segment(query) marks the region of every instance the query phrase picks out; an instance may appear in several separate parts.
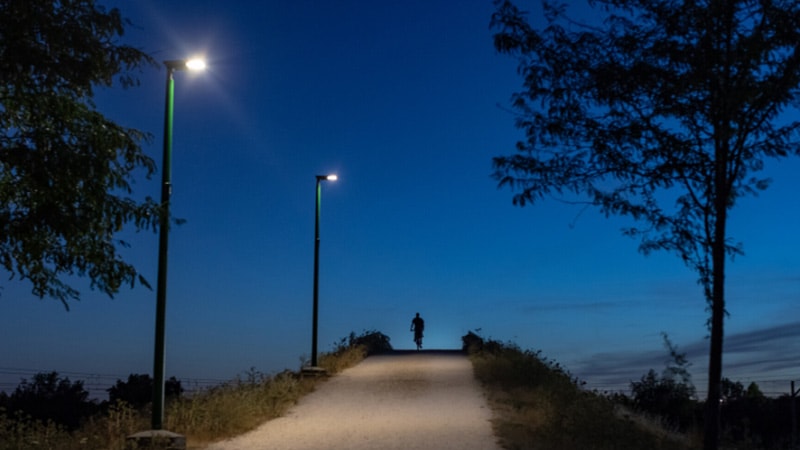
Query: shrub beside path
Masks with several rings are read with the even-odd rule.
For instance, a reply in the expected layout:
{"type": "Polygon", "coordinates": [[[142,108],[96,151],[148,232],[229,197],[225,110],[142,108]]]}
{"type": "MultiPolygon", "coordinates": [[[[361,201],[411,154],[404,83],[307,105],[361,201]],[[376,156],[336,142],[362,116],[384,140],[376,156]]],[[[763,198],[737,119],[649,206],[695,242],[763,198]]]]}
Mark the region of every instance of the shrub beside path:
{"type": "Polygon", "coordinates": [[[252,432],[207,446],[207,450],[291,450],[346,449],[350,450],[373,449],[434,449],[485,450],[500,449],[491,427],[492,414],[474,377],[470,361],[463,353],[447,351],[424,351],[420,352],[397,352],[369,357],[357,366],[346,370],[320,385],[318,389],[305,397],[283,417],[267,422],[252,432]]]}

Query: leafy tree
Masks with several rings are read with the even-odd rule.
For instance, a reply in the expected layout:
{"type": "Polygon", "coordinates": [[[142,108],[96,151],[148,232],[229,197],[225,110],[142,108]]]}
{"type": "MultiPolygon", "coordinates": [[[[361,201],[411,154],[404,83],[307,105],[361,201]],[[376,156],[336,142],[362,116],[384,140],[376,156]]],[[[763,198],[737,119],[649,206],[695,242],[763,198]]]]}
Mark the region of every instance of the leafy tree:
{"type": "Polygon", "coordinates": [[[671,342],[666,333],[662,333],[665,347],[669,353],[670,359],[660,377],[653,368],[637,382],[631,382],[634,406],[639,410],[665,418],[671,426],[685,430],[694,423],[694,417],[695,403],[694,399],[696,390],[691,380],[691,375],[688,370],[691,364],[687,360],[685,353],[680,353],[676,345],[671,342]]]}
{"type": "Polygon", "coordinates": [[[732,443],[750,442],[756,444],[758,448],[790,448],[791,434],[791,403],[792,399],[787,396],[775,398],[768,398],[762,393],[756,384],[752,383],[745,389],[741,382],[733,382],[724,377],[722,381],[723,399],[721,410],[723,429],[723,438],[732,443]]]}
{"type": "Polygon", "coordinates": [[[751,382],[748,386],[745,395],[746,398],[756,400],[762,400],[766,398],[759,387],[755,382],[751,382]]]}
{"type": "Polygon", "coordinates": [[[141,143],[150,137],[139,131],[119,125],[98,112],[92,100],[95,88],[112,86],[116,81],[125,87],[139,83],[131,73],[155,62],[139,49],[117,43],[127,23],[116,8],[107,10],[90,0],[0,0],[0,191],[0,264],[14,277],[30,281],[33,293],[41,298],[47,296],[59,299],[68,310],[68,300],[78,300],[80,293],[64,280],[67,275],[89,276],[91,287],[112,296],[125,284],[146,283],[132,266],[121,258],[117,248],[128,245],[116,237],[125,224],[133,223],[137,229],[156,227],[162,208],[151,199],[137,200],[132,197],[133,174],[139,169],[149,177],[155,170],[155,162],[141,151],[141,143]]]}
{"type": "Polygon", "coordinates": [[[566,17],[566,7],[544,0],[546,25],[539,30],[529,23],[525,13],[507,0],[497,0],[492,20],[495,48],[519,59],[518,69],[524,80],[524,89],[512,96],[518,124],[527,137],[517,145],[518,153],[493,159],[499,185],[515,188],[514,203],[522,206],[549,197],[595,205],[606,215],[624,215],[646,224],[641,228],[630,227],[624,233],[641,238],[640,251],[668,250],[677,253],[697,274],[710,310],[710,347],[704,448],[718,448],[725,297],[725,266],[727,257],[741,253],[741,247],[732,243],[727,231],[728,215],[738,199],[767,188],[769,180],[756,177],[767,159],[799,154],[798,122],[786,119],[786,109],[796,105],[800,80],[800,4],[792,0],[589,0],[604,20],[600,24],[582,25],[566,17]]]}
{"type": "Polygon", "coordinates": [[[677,346],[673,344],[666,333],[662,332],[662,337],[664,342],[664,346],[668,352],[670,357],[662,376],[666,379],[676,380],[676,382],[686,387],[686,389],[690,397],[694,397],[695,393],[695,388],[691,380],[691,373],[688,371],[691,364],[688,360],[685,353],[680,353],[677,346]]]}
{"type": "Polygon", "coordinates": [[[365,330],[360,335],[356,335],[353,331],[349,334],[349,347],[363,346],[367,356],[375,354],[385,353],[392,350],[392,346],[390,342],[390,337],[378,331],[374,330],[367,331],[365,330]]]}
{"type": "Polygon", "coordinates": [[[80,425],[82,420],[96,412],[97,408],[96,404],[88,400],[89,393],[84,388],[82,381],[71,382],[68,377],[61,378],[57,372],[35,374],[31,382],[24,378],[6,401],[9,414],[21,412],[43,422],[50,420],[71,430],[77,429],[80,425]]]}
{"type": "Polygon", "coordinates": [[[726,377],[721,379],[721,397],[723,404],[743,399],[745,396],[745,388],[741,382],[734,382],[726,377]]]}
{"type": "Polygon", "coordinates": [[[631,383],[631,388],[634,406],[640,411],[660,416],[672,427],[685,431],[692,425],[694,417],[694,407],[695,403],[692,398],[694,391],[692,386],[684,384],[675,379],[659,375],[652,369],[638,381],[631,383]]]}
{"type": "MultiPolygon", "coordinates": [[[[130,374],[127,381],[117,380],[115,384],[107,390],[109,394],[109,402],[113,404],[117,401],[124,401],[135,408],[142,408],[153,400],[153,379],[147,374],[130,374]]],[[[178,398],[183,393],[183,389],[179,380],[174,377],[172,377],[165,381],[165,398],[178,398]]]]}

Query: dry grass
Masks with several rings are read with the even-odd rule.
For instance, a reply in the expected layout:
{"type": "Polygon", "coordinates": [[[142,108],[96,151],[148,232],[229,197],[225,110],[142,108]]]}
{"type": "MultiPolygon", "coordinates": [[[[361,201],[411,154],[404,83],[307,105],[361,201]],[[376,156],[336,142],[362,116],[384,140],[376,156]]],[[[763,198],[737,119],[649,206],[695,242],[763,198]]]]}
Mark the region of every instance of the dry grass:
{"type": "Polygon", "coordinates": [[[470,354],[476,376],[483,385],[495,418],[492,424],[505,449],[568,450],[641,449],[664,450],[684,450],[695,448],[690,439],[665,430],[654,423],[621,410],[609,399],[596,393],[583,391],[576,380],[560,366],[543,358],[537,353],[521,350],[513,345],[488,341],[470,354]]]}
{"type": "Polygon", "coordinates": [[[109,408],[107,415],[90,420],[80,429],[74,432],[70,432],[65,429],[50,422],[44,424],[21,415],[12,418],[0,413],[0,450],[83,450],[88,449],[125,450],[125,438],[134,432],[146,429],[149,421],[144,415],[124,403],[119,403],[109,408]]]}
{"type": "Polygon", "coordinates": [[[210,442],[250,431],[266,421],[281,416],[304,395],[313,390],[318,379],[303,377],[291,372],[283,372],[271,377],[259,375],[258,379],[245,381],[240,380],[212,388],[200,394],[171,403],[166,415],[166,428],[170,430],[187,436],[187,446],[197,447],[210,442]]]}
{"type": "MultiPolygon", "coordinates": [[[[327,377],[305,376],[301,373],[285,371],[271,377],[251,369],[244,379],[213,388],[199,395],[173,403],[168,410],[166,422],[168,429],[187,436],[187,448],[198,449],[209,443],[239,435],[254,429],[268,420],[282,416],[301,398],[315,389],[317,384],[324,381],[327,377]]],[[[325,369],[328,375],[333,375],[357,364],[363,360],[370,351],[364,345],[353,344],[352,340],[343,339],[330,353],[319,354],[319,366],[325,369]]]]}

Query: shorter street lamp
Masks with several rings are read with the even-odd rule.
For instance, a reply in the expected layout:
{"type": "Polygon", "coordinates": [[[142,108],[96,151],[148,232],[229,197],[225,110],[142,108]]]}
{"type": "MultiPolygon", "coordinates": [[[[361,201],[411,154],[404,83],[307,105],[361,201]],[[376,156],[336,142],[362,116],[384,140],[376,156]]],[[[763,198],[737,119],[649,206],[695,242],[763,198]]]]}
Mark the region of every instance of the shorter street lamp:
{"type": "Polygon", "coordinates": [[[313,301],[312,339],[311,369],[315,369],[318,365],[318,350],[317,346],[318,340],[318,282],[319,264],[320,228],[321,190],[321,181],[325,180],[330,181],[334,181],[338,179],[337,175],[332,174],[330,175],[316,175],[316,182],[315,234],[314,255],[313,301]]]}

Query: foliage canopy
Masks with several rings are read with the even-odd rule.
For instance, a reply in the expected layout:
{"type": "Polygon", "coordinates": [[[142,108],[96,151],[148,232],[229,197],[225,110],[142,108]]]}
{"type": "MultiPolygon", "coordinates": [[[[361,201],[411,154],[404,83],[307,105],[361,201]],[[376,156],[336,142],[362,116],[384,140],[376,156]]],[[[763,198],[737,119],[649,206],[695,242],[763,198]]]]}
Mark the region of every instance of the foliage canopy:
{"type": "MultiPolygon", "coordinates": [[[[118,379],[114,385],[107,389],[109,396],[109,403],[114,404],[119,401],[122,401],[134,408],[141,409],[153,401],[153,379],[147,374],[130,374],[126,382],[118,379]]],[[[173,376],[166,380],[164,390],[166,398],[171,399],[179,398],[184,391],[180,381],[173,376]]]]}
{"type": "Polygon", "coordinates": [[[80,293],[64,280],[70,275],[89,276],[92,287],[112,296],[125,284],[146,283],[133,266],[121,259],[118,248],[128,245],[116,237],[125,224],[133,223],[137,229],[156,228],[161,212],[160,205],[149,198],[143,200],[134,199],[131,186],[135,172],[142,171],[149,177],[155,170],[155,162],[141,151],[141,143],[149,138],[145,133],[117,124],[98,112],[92,100],[96,86],[111,87],[115,82],[127,87],[139,83],[132,73],[155,62],[139,49],[117,43],[128,23],[117,9],[106,10],[93,0],[1,0],[0,5],[0,182],[0,264],[14,277],[31,281],[34,295],[59,299],[68,308],[68,300],[77,300],[80,293]]]}
{"type": "MultiPolygon", "coordinates": [[[[776,124],[780,114],[797,101],[800,78],[800,55],[795,47],[800,30],[800,11],[795,1],[714,1],[682,2],[639,0],[596,0],[589,3],[611,12],[600,27],[578,24],[565,18],[563,5],[544,2],[548,26],[538,31],[527,22],[526,14],[507,1],[499,1],[493,20],[496,49],[519,58],[519,72],[524,78],[524,90],[512,96],[518,127],[526,131],[526,140],[518,143],[519,154],[494,158],[497,180],[518,190],[512,200],[521,206],[549,195],[574,194],[600,207],[605,213],[628,215],[648,223],[647,229],[630,228],[626,232],[643,237],[642,250],[673,249],[705,275],[708,269],[707,250],[712,244],[716,218],[713,202],[720,197],[729,209],[737,198],[767,188],[769,180],[752,175],[763,168],[764,158],[799,154],[798,121],[776,124]]],[[[738,252],[737,247],[725,244],[728,252],[738,252]]]]}

